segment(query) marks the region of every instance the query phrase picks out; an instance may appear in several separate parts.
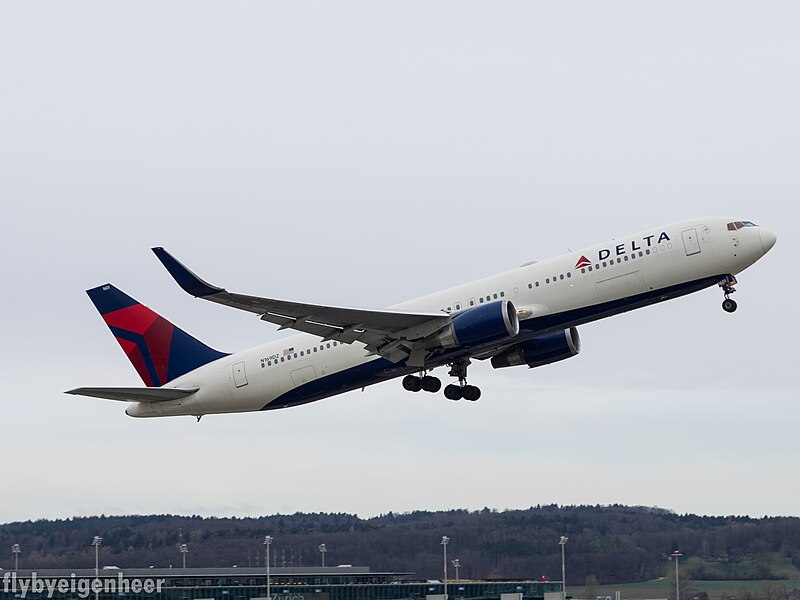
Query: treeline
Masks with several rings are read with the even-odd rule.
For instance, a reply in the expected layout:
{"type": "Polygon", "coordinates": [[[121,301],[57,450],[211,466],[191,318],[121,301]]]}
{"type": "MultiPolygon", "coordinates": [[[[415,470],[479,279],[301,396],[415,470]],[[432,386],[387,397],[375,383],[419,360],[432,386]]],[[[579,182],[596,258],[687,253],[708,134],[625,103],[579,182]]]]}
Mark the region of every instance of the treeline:
{"type": "Polygon", "coordinates": [[[271,564],[275,566],[320,566],[319,544],[326,543],[326,565],[349,564],[371,567],[375,571],[414,572],[419,578],[439,578],[442,566],[441,536],[449,536],[448,557],[459,558],[461,578],[560,578],[561,560],[559,541],[561,534],[569,537],[566,548],[568,584],[579,585],[591,577],[600,584],[643,581],[666,575],[671,565],[666,557],[677,548],[687,557],[688,576],[697,579],[778,579],[775,562],[800,568],[800,518],[705,517],[648,507],[547,505],[508,511],[491,510],[390,513],[365,520],[350,514],[301,514],[268,516],[257,518],[207,518],[166,515],[95,517],[19,522],[0,526],[0,547],[8,550],[0,555],[0,568],[12,568],[11,544],[21,545],[20,569],[67,568],[94,568],[94,551],[90,545],[94,535],[102,535],[101,563],[124,568],[181,565],[180,543],[188,544],[187,567],[264,566],[264,535],[273,536],[271,564]]]}

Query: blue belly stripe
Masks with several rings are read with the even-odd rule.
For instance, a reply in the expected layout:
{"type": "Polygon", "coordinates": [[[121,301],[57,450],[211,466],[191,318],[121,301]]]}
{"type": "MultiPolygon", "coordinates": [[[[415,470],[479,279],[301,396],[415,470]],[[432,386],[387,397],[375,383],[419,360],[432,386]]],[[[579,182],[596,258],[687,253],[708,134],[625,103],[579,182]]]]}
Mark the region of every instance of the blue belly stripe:
{"type": "MultiPolygon", "coordinates": [[[[526,320],[520,323],[521,331],[514,339],[521,342],[549,332],[561,330],[689,294],[717,284],[726,275],[722,274],[647,292],[630,297],[526,320]]],[[[300,405],[364,387],[419,370],[381,358],[311,381],[280,396],[261,409],[269,410],[300,405]]],[[[437,353],[431,359],[429,368],[443,365],[477,352],[485,351],[487,347],[466,349],[458,348],[437,353]]],[[[511,338],[500,341],[499,346],[507,345],[511,338]]]]}

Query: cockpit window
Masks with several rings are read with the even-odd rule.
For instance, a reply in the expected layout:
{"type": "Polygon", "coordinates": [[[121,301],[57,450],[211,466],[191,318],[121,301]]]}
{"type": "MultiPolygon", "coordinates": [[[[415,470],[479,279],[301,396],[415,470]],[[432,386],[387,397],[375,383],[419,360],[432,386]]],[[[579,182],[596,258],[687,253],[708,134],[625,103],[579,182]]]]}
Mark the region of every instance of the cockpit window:
{"type": "Polygon", "coordinates": [[[750,221],[738,221],[734,222],[727,223],[727,229],[730,231],[734,231],[744,227],[757,227],[757,225],[750,221]]]}

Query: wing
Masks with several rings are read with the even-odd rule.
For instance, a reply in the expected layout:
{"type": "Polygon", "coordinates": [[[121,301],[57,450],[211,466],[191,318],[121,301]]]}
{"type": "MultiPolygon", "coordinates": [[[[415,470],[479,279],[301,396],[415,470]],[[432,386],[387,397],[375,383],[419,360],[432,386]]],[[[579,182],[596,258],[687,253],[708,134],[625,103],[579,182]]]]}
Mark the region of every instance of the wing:
{"type": "Polygon", "coordinates": [[[196,387],[190,388],[158,388],[136,387],[132,388],[120,387],[110,387],[106,388],[98,387],[84,387],[70,390],[64,393],[119,401],[134,402],[161,402],[179,399],[193,394],[200,389],[196,387]]]}
{"type": "Polygon", "coordinates": [[[278,325],[280,329],[291,329],[319,336],[325,340],[335,340],[345,343],[362,342],[370,353],[378,354],[398,363],[414,355],[409,364],[415,366],[424,366],[423,341],[449,325],[452,321],[449,315],[442,313],[420,313],[335,307],[309,304],[230,293],[222,288],[209,284],[192,272],[160,246],[152,250],[183,290],[193,296],[257,314],[264,320],[278,325]]]}

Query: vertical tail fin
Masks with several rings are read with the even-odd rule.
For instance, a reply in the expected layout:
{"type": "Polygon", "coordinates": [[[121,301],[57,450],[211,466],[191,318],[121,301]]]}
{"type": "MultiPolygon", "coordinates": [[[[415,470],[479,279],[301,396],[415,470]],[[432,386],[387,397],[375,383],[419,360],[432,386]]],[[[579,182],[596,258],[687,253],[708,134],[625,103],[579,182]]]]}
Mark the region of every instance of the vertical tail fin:
{"type": "Polygon", "coordinates": [[[110,284],[106,284],[86,291],[90,298],[144,382],[148,387],[159,387],[180,376],[208,363],[228,355],[209,347],[110,284]]]}

